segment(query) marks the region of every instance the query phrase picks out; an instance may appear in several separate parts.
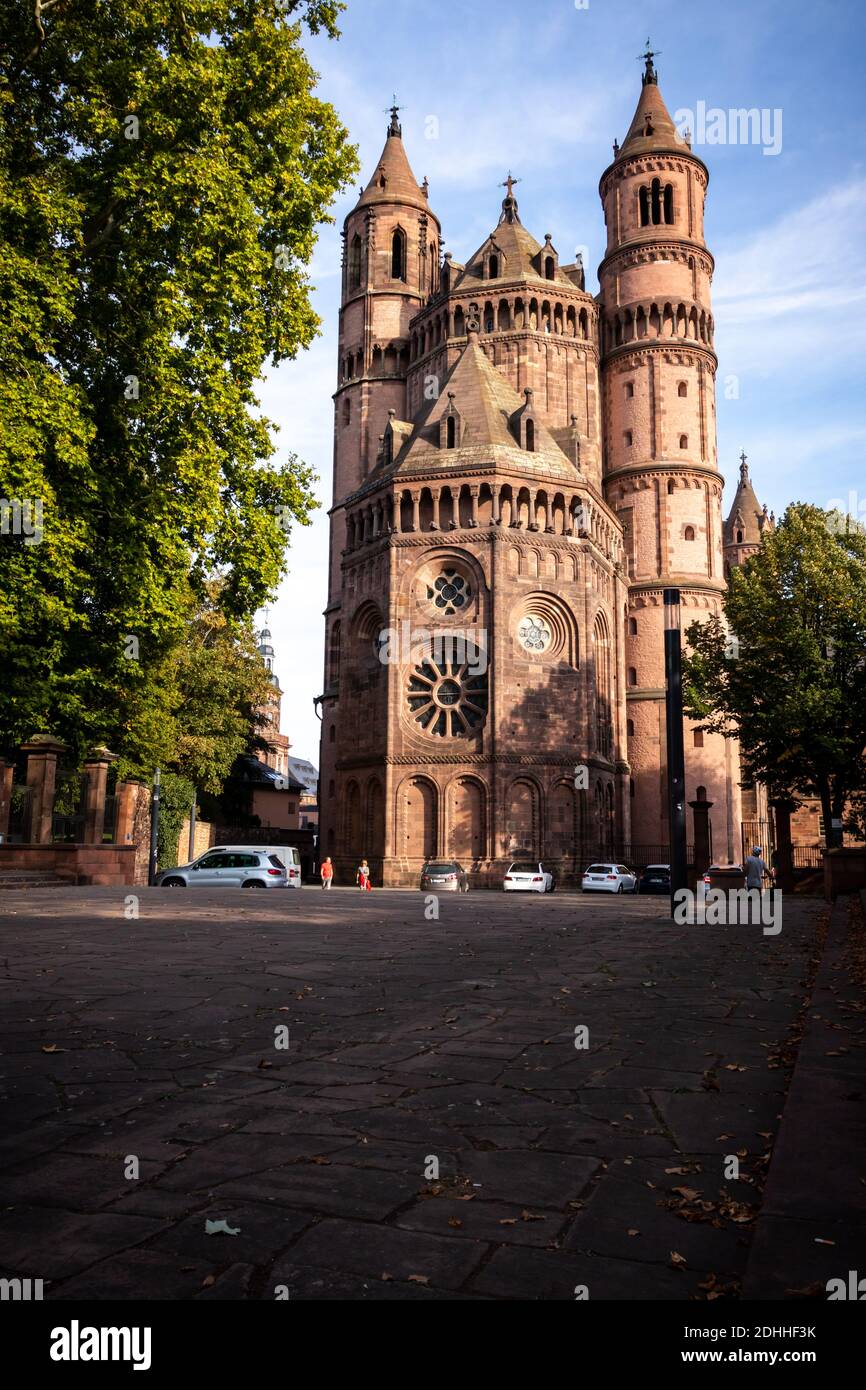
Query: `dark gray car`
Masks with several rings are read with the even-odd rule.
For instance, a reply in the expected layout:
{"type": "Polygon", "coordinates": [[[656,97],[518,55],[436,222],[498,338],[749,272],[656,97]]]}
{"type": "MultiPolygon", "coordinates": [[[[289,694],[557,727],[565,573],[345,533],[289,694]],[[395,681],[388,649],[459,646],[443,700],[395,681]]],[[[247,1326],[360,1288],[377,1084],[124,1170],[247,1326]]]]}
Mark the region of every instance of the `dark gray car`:
{"type": "Polygon", "coordinates": [[[469,876],[458,862],[441,860],[426,862],[421,872],[420,887],[421,891],[448,892],[460,892],[465,893],[469,891],[469,876]]]}

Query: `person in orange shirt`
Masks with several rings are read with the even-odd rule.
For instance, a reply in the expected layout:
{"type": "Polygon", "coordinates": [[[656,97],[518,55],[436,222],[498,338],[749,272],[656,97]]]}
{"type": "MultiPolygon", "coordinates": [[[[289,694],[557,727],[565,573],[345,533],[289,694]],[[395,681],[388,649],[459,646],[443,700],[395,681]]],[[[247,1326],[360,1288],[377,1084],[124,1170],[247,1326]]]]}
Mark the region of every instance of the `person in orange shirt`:
{"type": "Polygon", "coordinates": [[[323,890],[328,890],[332,887],[333,873],[333,866],[330,856],[321,864],[320,871],[323,890]]]}

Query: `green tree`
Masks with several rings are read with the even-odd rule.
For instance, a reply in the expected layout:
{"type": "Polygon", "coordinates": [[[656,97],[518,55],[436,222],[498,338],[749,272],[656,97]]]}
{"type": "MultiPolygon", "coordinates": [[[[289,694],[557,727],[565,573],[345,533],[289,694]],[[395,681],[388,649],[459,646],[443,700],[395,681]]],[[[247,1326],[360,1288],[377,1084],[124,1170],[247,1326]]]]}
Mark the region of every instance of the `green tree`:
{"type": "MultiPolygon", "coordinates": [[[[0,658],[7,696],[0,710],[0,743],[11,746],[43,727],[77,748],[102,740],[143,768],[165,758],[179,687],[194,704],[194,670],[182,655],[190,630],[209,603],[207,585],[219,576],[219,608],[227,633],[244,643],[244,625],[281,579],[290,527],[310,519],[312,474],[291,452],[276,459],[271,426],[258,412],[255,388],[264,366],[292,358],[317,333],[306,268],[332,199],[357,172],[357,156],[333,108],[315,95],[316,76],[302,48],[303,26],[335,36],[339,5],[329,0],[159,0],[0,0],[0,498],[41,509],[40,536],[4,534],[0,542],[0,658]]],[[[208,778],[217,764],[187,726],[171,755],[208,778]]],[[[200,676],[207,671],[206,644],[197,647],[200,676]]],[[[3,531],[15,530],[6,506],[3,531]]]]}
{"type": "Polygon", "coordinates": [[[738,738],[745,775],[764,781],[773,794],[821,798],[827,842],[831,841],[831,821],[848,812],[852,826],[862,825],[866,762],[866,537],[859,528],[842,529],[833,516],[807,504],[791,505],[776,530],[765,534],[759,551],[732,575],[723,618],[691,625],[686,634],[690,649],[683,666],[686,711],[703,729],[738,738]]]}

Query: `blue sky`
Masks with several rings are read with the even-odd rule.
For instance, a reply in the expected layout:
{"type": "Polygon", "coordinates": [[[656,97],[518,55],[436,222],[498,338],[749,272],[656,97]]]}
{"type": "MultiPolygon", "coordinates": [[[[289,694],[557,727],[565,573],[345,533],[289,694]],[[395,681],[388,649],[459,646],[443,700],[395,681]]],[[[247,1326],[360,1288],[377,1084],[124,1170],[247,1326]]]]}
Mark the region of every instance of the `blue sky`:
{"type": "MultiPolygon", "coordinates": [[[[548,230],[564,262],[584,246],[588,288],[595,292],[604,231],[597,181],[629,127],[640,89],[640,55],[649,34],[657,51],[660,87],[670,112],[754,107],[781,112],[781,150],[770,156],[757,144],[714,144],[695,148],[711,170],[705,237],[716,260],[713,297],[719,370],[719,457],[729,506],[737,476],[737,455],[745,447],[758,497],[779,514],[792,499],[826,505],[839,499],[866,520],[864,349],[866,345],[866,173],[863,145],[865,7],[861,0],[826,0],[821,5],[768,0],[640,0],[458,0],[349,0],[338,43],[308,38],[306,47],[320,75],[319,94],[333,102],[359,147],[365,184],[381,153],[393,91],[400,103],[403,138],[415,175],[430,181],[430,203],[442,222],[445,246],[461,262],[496,224],[508,168],[517,176],[521,220],[540,241],[548,230]],[[720,386],[735,377],[728,399],[720,386]]],[[[321,687],[333,414],[339,293],[339,226],[358,195],[356,187],[333,208],[337,225],[323,228],[310,271],[314,305],[324,323],[314,347],[269,375],[260,392],[263,411],[279,425],[278,450],[297,452],[321,477],[316,491],[323,504],[312,526],[293,532],[288,571],[270,615],[278,674],[285,689],[282,725],[298,755],[317,763],[319,728],[311,703],[321,687]]]]}

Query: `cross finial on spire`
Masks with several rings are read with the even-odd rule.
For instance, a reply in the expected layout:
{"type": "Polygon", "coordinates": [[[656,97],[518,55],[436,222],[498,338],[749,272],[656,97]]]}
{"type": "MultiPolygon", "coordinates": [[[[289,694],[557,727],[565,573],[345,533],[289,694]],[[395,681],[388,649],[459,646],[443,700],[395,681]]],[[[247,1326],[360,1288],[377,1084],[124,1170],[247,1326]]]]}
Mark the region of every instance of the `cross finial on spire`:
{"type": "Polygon", "coordinates": [[[649,83],[657,83],[657,79],[658,75],[653,63],[653,58],[660,55],[660,51],[652,49],[649,36],[646,42],[646,50],[640,55],[638,55],[638,61],[643,61],[645,64],[645,70],[642,79],[642,85],[646,85],[649,83]]]}
{"type": "Polygon", "coordinates": [[[389,108],[391,117],[387,133],[390,136],[401,136],[402,132],[398,117],[400,108],[397,103],[396,95],[394,93],[391,107],[389,108]]]}
{"type": "Polygon", "coordinates": [[[740,472],[741,480],[745,481],[748,475],[747,460],[747,456],[743,450],[739,457],[740,459],[740,472]]]}
{"type": "Polygon", "coordinates": [[[509,170],[506,180],[502,184],[507,190],[507,197],[510,198],[513,196],[512,190],[515,183],[521,181],[519,178],[513,178],[509,170]]]}
{"type": "Polygon", "coordinates": [[[510,170],[505,181],[500,185],[506,188],[506,195],[502,203],[502,212],[500,216],[500,222],[520,222],[517,212],[517,202],[513,192],[513,185],[522,180],[512,177],[510,170]]]}

